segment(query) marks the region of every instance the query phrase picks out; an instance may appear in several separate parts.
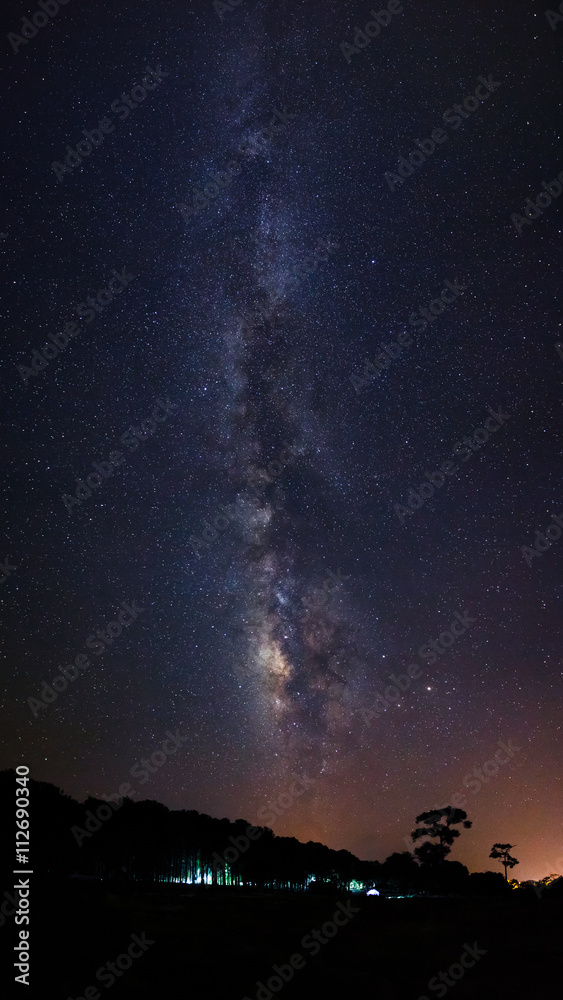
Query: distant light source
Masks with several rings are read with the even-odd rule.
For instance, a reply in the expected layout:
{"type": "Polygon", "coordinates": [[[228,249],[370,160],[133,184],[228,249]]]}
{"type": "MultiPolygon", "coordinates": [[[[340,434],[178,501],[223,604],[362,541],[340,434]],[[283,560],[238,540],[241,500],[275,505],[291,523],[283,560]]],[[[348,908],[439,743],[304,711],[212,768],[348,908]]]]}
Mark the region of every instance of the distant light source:
{"type": "Polygon", "coordinates": [[[364,883],[357,880],[353,880],[348,883],[348,890],[352,892],[362,892],[365,888],[364,883]]]}
{"type": "Polygon", "coordinates": [[[379,896],[380,894],[378,890],[374,888],[371,889],[367,891],[367,896],[379,896]]]}

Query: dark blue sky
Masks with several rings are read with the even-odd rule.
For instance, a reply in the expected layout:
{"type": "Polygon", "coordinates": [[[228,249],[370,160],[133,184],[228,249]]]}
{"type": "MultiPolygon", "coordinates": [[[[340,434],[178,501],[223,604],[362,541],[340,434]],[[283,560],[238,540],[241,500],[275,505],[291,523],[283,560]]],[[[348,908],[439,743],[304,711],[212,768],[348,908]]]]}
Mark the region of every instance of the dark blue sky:
{"type": "Polygon", "coordinates": [[[340,47],[371,19],[369,4],[243,2],[221,19],[211,3],[98,2],[94,8],[71,1],[16,53],[7,38],[27,12],[13,2],[2,15],[2,102],[3,412],[2,558],[17,567],[2,583],[4,768],[27,762],[33,775],[77,796],[111,794],[178,727],[187,741],[135,795],[249,821],[304,773],[315,783],[273,829],[377,859],[402,848],[416,815],[465,789],[472,826],[453,856],[483,871],[494,841],[518,843],[522,878],[554,871],[560,858],[561,580],[562,538],[528,565],[521,552],[562,513],[560,447],[561,197],[519,231],[510,219],[562,172],[560,56],[563,25],[553,32],[541,8],[527,2],[499,11],[482,4],[408,4],[347,62],[340,47]],[[33,714],[29,701],[78,656],[88,654],[91,664],[50,704],[33,714]],[[457,461],[458,470],[402,523],[395,510],[446,461],[457,461]],[[393,191],[385,179],[440,127],[447,137],[393,191]],[[463,462],[452,449],[499,408],[510,417],[463,462]],[[418,651],[446,631],[458,612],[476,622],[432,663],[418,651]],[[23,379],[20,371],[71,322],[80,329],[41,371],[23,379]],[[500,739],[520,748],[478,791],[464,779],[494,757],[500,739]],[[63,497],[118,451],[115,469],[72,509],[63,497]],[[423,673],[374,719],[377,697],[414,662],[423,673]],[[467,288],[430,323],[409,322],[439,296],[447,281],[467,288]],[[105,120],[97,146],[66,174],[52,168],[105,120]],[[356,393],[353,382],[400,336],[402,352],[356,393]],[[124,602],[144,609],[120,634],[107,635],[124,602]],[[490,96],[474,107],[481,77],[493,81],[490,96]],[[93,317],[76,307],[93,296],[101,310],[93,317]],[[108,283],[125,269],[132,277],[123,291],[108,283]],[[133,100],[146,75],[158,84],[133,100]],[[152,419],[160,399],[168,408],[165,421],[152,419]],[[459,124],[450,109],[470,98],[459,124]],[[112,641],[93,649],[99,629],[112,641]]]}

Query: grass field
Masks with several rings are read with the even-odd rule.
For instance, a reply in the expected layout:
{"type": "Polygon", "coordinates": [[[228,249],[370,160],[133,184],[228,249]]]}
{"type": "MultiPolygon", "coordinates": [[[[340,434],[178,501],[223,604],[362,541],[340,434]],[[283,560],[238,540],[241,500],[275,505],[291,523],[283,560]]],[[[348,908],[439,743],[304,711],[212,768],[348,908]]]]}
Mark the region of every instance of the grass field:
{"type": "Polygon", "coordinates": [[[453,995],[453,1000],[505,998],[550,998],[559,995],[563,968],[562,929],[563,907],[560,901],[530,899],[402,899],[250,893],[238,890],[220,892],[206,887],[171,886],[126,888],[92,883],[67,883],[59,891],[47,886],[35,890],[32,913],[32,986],[24,994],[32,997],[96,1000],[96,996],[143,998],[223,998],[227,1000],[266,1000],[271,996],[320,998],[336,996],[396,1000],[453,995]],[[478,948],[477,959],[457,981],[449,977],[450,986],[432,978],[454,966],[454,978],[463,967],[458,963],[467,945],[478,948]],[[134,945],[135,957],[121,960],[128,970],[107,966],[128,951],[134,933],[145,945],[145,951],[134,945]],[[276,978],[261,991],[258,984],[276,976],[274,965],[281,966],[288,982],[276,978]],[[334,931],[333,914],[340,913],[342,926],[334,931]],[[293,969],[289,962],[294,955],[302,956],[293,969]],[[321,942],[310,936],[315,929],[321,932],[321,942]],[[328,920],[330,939],[321,930],[328,920]]]}

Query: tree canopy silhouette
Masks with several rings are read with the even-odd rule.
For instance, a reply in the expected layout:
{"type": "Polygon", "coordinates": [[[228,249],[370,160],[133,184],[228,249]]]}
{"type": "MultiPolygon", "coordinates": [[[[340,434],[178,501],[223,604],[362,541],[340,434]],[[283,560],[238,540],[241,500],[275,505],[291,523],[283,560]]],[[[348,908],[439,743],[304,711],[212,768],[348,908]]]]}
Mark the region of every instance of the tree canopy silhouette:
{"type": "Polygon", "coordinates": [[[453,828],[461,823],[466,830],[473,825],[467,819],[467,813],[462,809],[446,806],[446,807],[425,812],[416,817],[416,823],[425,824],[416,828],[411,835],[413,842],[424,837],[428,839],[416,848],[414,853],[421,863],[433,867],[442,863],[451,850],[451,846],[459,835],[459,831],[453,828]]]}
{"type": "MultiPolygon", "coordinates": [[[[253,891],[290,891],[324,893],[363,891],[376,887],[382,895],[407,895],[442,892],[461,894],[472,891],[471,878],[481,895],[483,878],[487,894],[498,894],[495,876],[505,891],[511,891],[500,871],[473,878],[459,862],[443,861],[459,831],[451,828],[464,820],[466,813],[450,808],[423,813],[416,821],[422,825],[413,838],[427,838],[415,857],[409,852],[391,854],[385,862],[361,860],[346,850],[333,850],[324,844],[276,835],[269,827],[254,827],[242,819],[215,818],[191,809],[171,810],[157,801],[112,797],[107,801],[89,797],[81,804],[49,783],[29,781],[34,830],[34,863],[45,879],[93,879],[122,885],[172,883],[202,887],[191,892],[229,893],[238,887],[253,891]],[[427,851],[430,864],[420,864],[427,851]],[[441,863],[434,864],[437,848],[441,863]]],[[[13,883],[12,867],[8,862],[12,834],[8,823],[0,831],[0,866],[6,887],[13,883]]],[[[13,771],[0,771],[0,812],[12,809],[16,775],[13,771]]]]}
{"type": "Polygon", "coordinates": [[[513,849],[514,845],[495,843],[489,856],[491,858],[498,859],[504,867],[505,873],[505,878],[507,881],[507,868],[512,868],[520,862],[517,859],[511,856],[509,852],[513,849]]]}

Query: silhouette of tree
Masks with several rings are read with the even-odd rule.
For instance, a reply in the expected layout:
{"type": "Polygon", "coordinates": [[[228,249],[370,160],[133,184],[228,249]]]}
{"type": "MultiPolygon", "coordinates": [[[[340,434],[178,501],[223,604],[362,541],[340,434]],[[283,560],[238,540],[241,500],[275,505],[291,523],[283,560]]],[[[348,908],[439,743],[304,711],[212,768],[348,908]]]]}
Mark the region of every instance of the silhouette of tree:
{"type": "Polygon", "coordinates": [[[386,859],[382,867],[385,884],[390,891],[403,891],[410,894],[419,886],[421,879],[421,871],[413,855],[409,851],[395,852],[386,859]]]}
{"type": "Polygon", "coordinates": [[[500,872],[496,872],[486,871],[487,872],[471,873],[468,877],[467,886],[470,893],[481,896],[509,895],[512,890],[500,872]]]}
{"type": "Polygon", "coordinates": [[[507,881],[507,868],[511,869],[520,862],[509,854],[514,845],[497,843],[494,844],[489,857],[494,859],[498,859],[504,867],[505,873],[505,878],[507,881]]]}
{"type": "Polygon", "coordinates": [[[415,821],[424,825],[415,829],[411,835],[413,842],[423,837],[430,838],[415,849],[414,853],[421,863],[430,867],[436,866],[442,863],[451,850],[451,846],[459,835],[459,830],[452,828],[461,823],[466,830],[473,825],[467,819],[467,813],[463,810],[448,806],[443,808],[431,810],[420,814],[415,821]]]}
{"type": "MultiPolygon", "coordinates": [[[[247,838],[247,821],[215,818],[193,810],[171,810],[157,801],[112,797],[109,802],[90,797],[80,804],[49,783],[29,781],[34,829],[38,842],[35,848],[35,860],[47,878],[97,879],[117,883],[184,883],[211,887],[211,891],[237,885],[262,890],[304,891],[310,885],[315,892],[344,893],[352,882],[401,893],[417,892],[427,882],[441,879],[439,867],[424,871],[410,852],[392,855],[383,865],[377,861],[362,861],[346,850],[335,851],[318,842],[303,843],[292,837],[277,837],[269,827],[255,827],[258,837],[247,838]]],[[[448,809],[420,816],[416,821],[425,823],[421,834],[439,843],[426,843],[419,849],[423,857],[437,848],[443,855],[458,832],[449,828],[466,816],[463,812],[448,809]]],[[[0,812],[12,809],[16,776],[14,771],[0,771],[0,812]]],[[[2,857],[8,857],[9,826],[0,835],[7,837],[4,855],[0,850],[0,875],[5,874],[5,884],[10,885],[11,871],[2,869],[2,857]]],[[[442,876],[451,884],[457,869],[447,867],[442,876]]]]}
{"type": "Polygon", "coordinates": [[[544,878],[540,884],[546,885],[546,894],[548,898],[563,900],[563,877],[557,876],[547,876],[550,880],[548,883],[544,878]]]}

